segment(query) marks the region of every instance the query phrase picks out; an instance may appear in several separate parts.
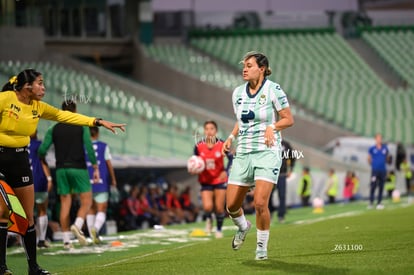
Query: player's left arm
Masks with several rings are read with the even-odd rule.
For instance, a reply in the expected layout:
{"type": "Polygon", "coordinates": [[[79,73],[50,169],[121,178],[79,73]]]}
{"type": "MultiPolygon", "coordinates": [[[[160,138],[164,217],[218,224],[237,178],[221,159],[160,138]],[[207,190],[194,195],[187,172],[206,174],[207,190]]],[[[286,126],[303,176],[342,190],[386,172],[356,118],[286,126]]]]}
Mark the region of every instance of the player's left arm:
{"type": "Polygon", "coordinates": [[[111,178],[111,185],[115,187],[117,186],[117,183],[113,166],[111,160],[112,158],[110,152],[109,146],[106,146],[105,151],[104,153],[107,167],[109,174],[111,178]]]}
{"type": "Polygon", "coordinates": [[[52,183],[52,178],[51,174],[50,169],[47,162],[44,158],[41,158],[40,160],[43,171],[47,179],[48,184],[47,189],[49,193],[52,189],[53,181],[52,183]]]}
{"type": "Polygon", "coordinates": [[[93,175],[93,182],[95,183],[99,182],[100,177],[99,172],[99,168],[97,162],[95,151],[92,144],[90,133],[90,131],[88,127],[84,126],[83,129],[83,141],[85,149],[86,149],[87,155],[89,159],[92,164],[94,170],[93,175]]]}

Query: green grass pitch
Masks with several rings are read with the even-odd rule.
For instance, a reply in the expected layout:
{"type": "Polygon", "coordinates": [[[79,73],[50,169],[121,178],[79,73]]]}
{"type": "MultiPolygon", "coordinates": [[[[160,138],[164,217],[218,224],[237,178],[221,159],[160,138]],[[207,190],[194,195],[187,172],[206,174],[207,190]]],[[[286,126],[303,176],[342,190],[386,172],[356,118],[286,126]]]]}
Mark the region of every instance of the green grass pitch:
{"type": "MultiPolygon", "coordinates": [[[[224,239],[214,239],[214,237],[190,237],[190,232],[195,228],[204,228],[202,223],[167,227],[163,230],[153,230],[129,232],[121,237],[122,246],[111,246],[111,241],[104,245],[81,248],[75,245],[76,249],[70,253],[62,251],[62,243],[56,243],[50,250],[39,250],[39,263],[54,274],[74,274],[78,275],[91,274],[264,274],[414,274],[414,205],[408,205],[404,200],[400,203],[386,202],[384,210],[366,210],[366,202],[356,202],[345,205],[339,204],[325,207],[324,212],[320,214],[312,214],[312,208],[289,209],[285,224],[278,224],[275,218],[272,222],[267,261],[254,261],[256,234],[255,227],[249,233],[243,247],[238,251],[232,251],[231,244],[234,228],[230,220],[225,221],[224,239]]],[[[26,274],[26,260],[21,248],[9,248],[8,253],[8,267],[16,274],[26,274]]],[[[255,216],[248,216],[253,222],[255,216]]]]}

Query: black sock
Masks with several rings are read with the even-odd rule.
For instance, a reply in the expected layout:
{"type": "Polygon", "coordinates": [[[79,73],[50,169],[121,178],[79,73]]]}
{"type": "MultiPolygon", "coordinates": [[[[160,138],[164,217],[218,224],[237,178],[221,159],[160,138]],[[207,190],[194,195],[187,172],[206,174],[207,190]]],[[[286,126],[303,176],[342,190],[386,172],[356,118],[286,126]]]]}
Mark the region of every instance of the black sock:
{"type": "Polygon", "coordinates": [[[8,228],[7,223],[2,222],[1,224],[0,222],[0,265],[6,265],[6,256],[7,244],[8,228]]]}
{"type": "Polygon", "coordinates": [[[29,267],[33,267],[37,265],[37,261],[36,256],[37,252],[36,243],[36,232],[34,224],[27,229],[26,234],[23,238],[24,247],[25,249],[29,267]]]}
{"type": "Polygon", "coordinates": [[[210,212],[205,212],[203,216],[204,216],[204,220],[209,219],[211,219],[212,215],[212,213],[210,212]]]}
{"type": "Polygon", "coordinates": [[[219,231],[223,230],[222,229],[223,224],[225,216],[224,213],[218,214],[216,213],[217,229],[219,231]]]}

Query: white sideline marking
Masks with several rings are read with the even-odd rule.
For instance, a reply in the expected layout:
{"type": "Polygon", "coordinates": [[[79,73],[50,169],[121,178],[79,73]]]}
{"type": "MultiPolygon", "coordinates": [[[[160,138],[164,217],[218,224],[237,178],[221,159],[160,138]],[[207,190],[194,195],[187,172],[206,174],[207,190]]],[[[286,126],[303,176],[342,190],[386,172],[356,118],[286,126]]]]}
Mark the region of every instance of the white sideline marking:
{"type": "Polygon", "coordinates": [[[343,213],[335,214],[330,216],[322,217],[314,219],[308,220],[301,220],[291,223],[294,224],[299,225],[306,224],[310,224],[327,220],[332,219],[343,217],[354,216],[364,213],[366,211],[358,210],[356,211],[352,211],[343,213]]]}
{"type": "MultiPolygon", "coordinates": [[[[160,250],[155,252],[142,255],[124,259],[120,260],[110,263],[104,265],[101,267],[106,267],[130,261],[143,258],[154,255],[161,254],[168,251],[169,250],[160,250]]],[[[187,244],[182,246],[171,249],[172,250],[176,250],[192,246],[196,244],[197,243],[190,243],[192,244],[187,244]]]]}

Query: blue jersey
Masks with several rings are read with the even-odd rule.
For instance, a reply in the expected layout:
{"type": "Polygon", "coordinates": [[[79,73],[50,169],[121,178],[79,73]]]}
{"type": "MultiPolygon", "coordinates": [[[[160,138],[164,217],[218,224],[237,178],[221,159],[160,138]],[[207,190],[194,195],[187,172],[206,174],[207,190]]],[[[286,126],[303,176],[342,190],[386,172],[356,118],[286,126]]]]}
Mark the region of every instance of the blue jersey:
{"type": "Polygon", "coordinates": [[[35,192],[47,192],[47,178],[43,170],[41,162],[38,156],[38,148],[40,147],[41,141],[36,139],[31,138],[28,148],[29,150],[29,158],[33,175],[34,186],[35,192]]]}
{"type": "Polygon", "coordinates": [[[369,151],[368,151],[371,157],[371,167],[373,171],[379,171],[386,172],[386,166],[387,158],[389,151],[386,145],[382,145],[379,149],[374,145],[375,146],[370,147],[369,151]]]}
{"type": "Polygon", "coordinates": [[[95,152],[97,160],[97,164],[99,168],[100,178],[99,183],[93,183],[93,174],[94,170],[92,164],[86,155],[88,171],[89,171],[90,179],[92,186],[92,193],[105,192],[109,192],[110,187],[109,180],[109,173],[106,161],[111,159],[111,154],[110,156],[109,148],[106,143],[96,140],[92,142],[95,152]]]}

